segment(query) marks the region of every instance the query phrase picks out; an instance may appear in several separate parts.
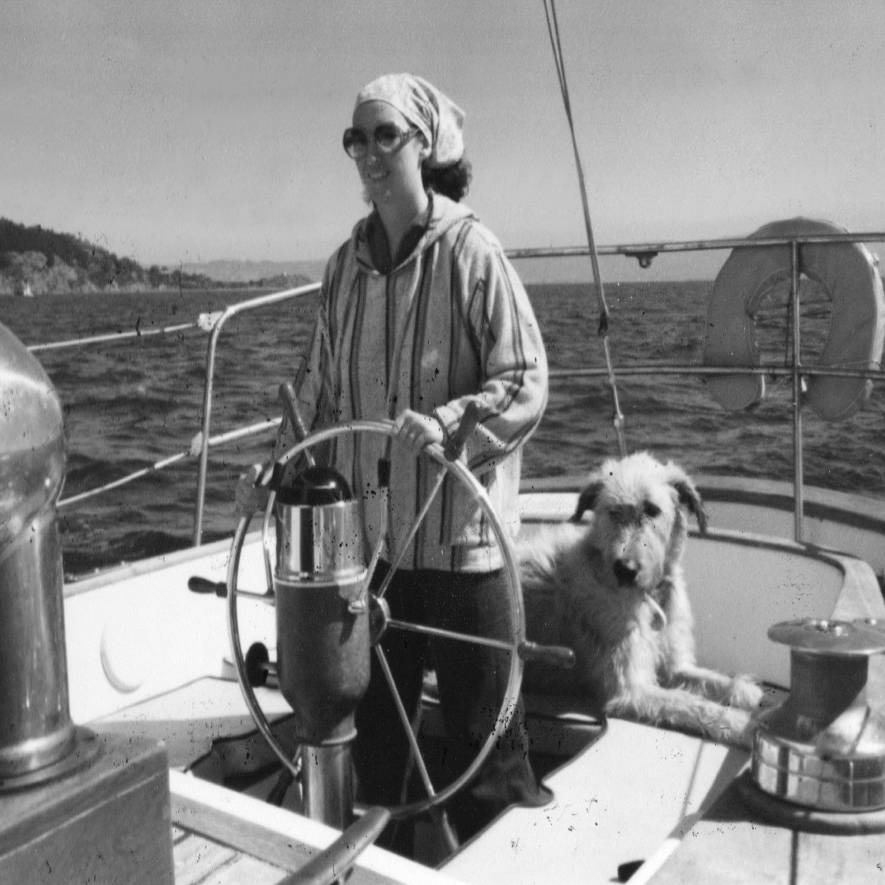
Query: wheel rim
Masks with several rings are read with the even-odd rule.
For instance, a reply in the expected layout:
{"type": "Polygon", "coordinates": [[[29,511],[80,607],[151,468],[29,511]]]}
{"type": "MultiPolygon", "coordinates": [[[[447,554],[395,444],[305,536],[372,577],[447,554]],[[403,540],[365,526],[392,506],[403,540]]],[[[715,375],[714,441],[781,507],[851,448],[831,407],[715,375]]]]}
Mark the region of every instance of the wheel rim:
{"type": "MultiPolygon", "coordinates": [[[[440,445],[433,444],[424,448],[417,457],[427,456],[440,468],[436,482],[401,547],[403,551],[408,548],[447,475],[451,475],[468,491],[487,519],[500,549],[508,586],[508,621],[511,636],[505,640],[452,632],[390,617],[386,621],[386,629],[404,630],[431,636],[493,647],[511,653],[507,680],[494,725],[473,759],[459,776],[440,789],[434,787],[380,643],[373,647],[399,713],[401,727],[405,729],[412,757],[426,793],[426,798],[387,807],[393,818],[400,818],[420,813],[445,801],[469,783],[478,772],[512,718],[521,686],[523,663],[518,651],[525,638],[525,626],[518,567],[508,534],[482,486],[461,460],[448,461],[440,445]]],[[[297,778],[298,767],[278,742],[247,678],[239,633],[237,610],[237,584],[242,549],[251,518],[246,515],[238,524],[233,539],[228,571],[228,621],[233,660],[244,699],[256,726],[283,766],[297,778]]],[[[395,431],[393,422],[364,420],[340,424],[311,433],[277,460],[277,466],[283,467],[306,450],[344,435],[366,433],[392,437],[395,431]]],[[[262,543],[266,574],[273,575],[268,534],[276,496],[271,490],[263,518],[262,543]]],[[[401,566],[401,553],[392,562],[379,590],[382,598],[393,576],[401,566]]],[[[365,596],[380,555],[380,541],[371,555],[366,577],[365,596]]]]}

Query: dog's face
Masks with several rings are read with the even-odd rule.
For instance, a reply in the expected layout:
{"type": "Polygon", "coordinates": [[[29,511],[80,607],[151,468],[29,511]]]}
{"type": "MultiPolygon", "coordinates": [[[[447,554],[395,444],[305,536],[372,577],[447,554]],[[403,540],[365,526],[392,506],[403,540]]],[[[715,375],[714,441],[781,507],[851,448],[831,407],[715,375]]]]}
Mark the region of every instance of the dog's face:
{"type": "Polygon", "coordinates": [[[590,478],[590,483],[581,494],[575,518],[579,518],[584,509],[592,509],[594,514],[590,534],[591,542],[601,555],[602,579],[605,585],[616,591],[636,590],[643,593],[651,592],[666,577],[669,567],[680,558],[687,530],[684,508],[695,514],[702,531],[707,527],[699,495],[683,470],[672,463],[664,465],[646,453],[638,453],[619,460],[608,460],[590,478]]]}

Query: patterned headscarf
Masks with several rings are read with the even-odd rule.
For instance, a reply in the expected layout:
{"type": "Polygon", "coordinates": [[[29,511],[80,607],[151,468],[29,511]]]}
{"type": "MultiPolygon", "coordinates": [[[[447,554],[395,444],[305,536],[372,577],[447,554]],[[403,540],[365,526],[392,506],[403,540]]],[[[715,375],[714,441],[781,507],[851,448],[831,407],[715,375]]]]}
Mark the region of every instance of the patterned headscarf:
{"type": "Polygon", "coordinates": [[[453,164],[462,158],[464,151],[462,128],[465,113],[446,96],[423,78],[408,73],[384,75],[367,84],[358,94],[355,107],[370,101],[383,101],[394,107],[423,134],[431,150],[427,163],[430,167],[443,167],[453,164]]]}

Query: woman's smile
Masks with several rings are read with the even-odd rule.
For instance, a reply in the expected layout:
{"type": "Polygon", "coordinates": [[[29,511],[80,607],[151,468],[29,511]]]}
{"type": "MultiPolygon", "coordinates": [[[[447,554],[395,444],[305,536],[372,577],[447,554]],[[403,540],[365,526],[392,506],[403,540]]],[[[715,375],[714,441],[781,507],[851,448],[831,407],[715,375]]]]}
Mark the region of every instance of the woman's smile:
{"type": "Polygon", "coordinates": [[[363,161],[358,161],[358,167],[364,190],[364,198],[369,202],[378,204],[388,202],[391,196],[390,177],[390,171],[376,160],[373,164],[368,158],[363,161]]]}
{"type": "MultiPolygon", "coordinates": [[[[421,179],[421,140],[416,138],[403,139],[402,143],[392,150],[386,151],[378,148],[373,136],[369,134],[366,154],[355,161],[362,183],[371,202],[387,202],[397,195],[423,194],[424,188],[421,179]]],[[[373,134],[380,127],[388,126],[405,133],[410,132],[410,123],[400,112],[385,102],[371,101],[359,106],[354,112],[353,125],[364,133],[373,134]]]]}
{"type": "Polygon", "coordinates": [[[389,175],[389,171],[383,168],[373,169],[366,168],[365,177],[372,181],[377,181],[382,180],[389,175]]]}

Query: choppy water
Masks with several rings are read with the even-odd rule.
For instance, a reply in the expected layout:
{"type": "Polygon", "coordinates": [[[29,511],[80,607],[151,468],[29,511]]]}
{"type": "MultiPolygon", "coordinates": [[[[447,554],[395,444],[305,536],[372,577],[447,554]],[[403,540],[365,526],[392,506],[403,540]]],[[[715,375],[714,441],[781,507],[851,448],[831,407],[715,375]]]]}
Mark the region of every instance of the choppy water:
{"type": "MultiPolygon", "coordinates": [[[[200,426],[207,333],[190,329],[166,335],[38,354],[58,390],[65,412],[70,462],[63,498],[106,483],[186,449],[200,426]]],[[[629,450],[650,449],[660,457],[677,459],[688,471],[793,479],[790,389],[788,381],[770,383],[768,398],[751,413],[726,413],[711,400],[700,377],[648,376],[631,379],[617,376],[629,450]]],[[[66,572],[70,575],[188,545],[192,538],[197,461],[189,460],[64,512],[61,521],[66,572]]],[[[242,315],[229,322],[220,340],[212,434],[278,415],[278,383],[289,378],[309,331],[315,301],[309,298],[298,304],[278,305],[242,315]]],[[[27,345],[139,329],[143,331],[196,321],[200,313],[223,308],[254,293],[222,292],[63,296],[0,299],[0,319],[27,345]]],[[[699,362],[703,345],[705,305],[710,283],[652,283],[609,286],[607,296],[611,310],[610,347],[616,372],[638,362],[699,362]]],[[[534,476],[584,472],[618,449],[611,421],[613,400],[604,378],[553,378],[546,417],[526,449],[524,473],[534,476]]],[[[885,388],[879,384],[866,410],[847,422],[832,424],[804,412],[806,480],[819,486],[880,496],[885,492],[885,388]]],[[[604,365],[594,298],[586,286],[559,285],[529,287],[554,370],[604,365]]],[[[270,438],[248,441],[211,452],[204,538],[227,536],[235,526],[231,502],[235,479],[245,466],[267,455],[270,438]]],[[[772,325],[772,341],[782,334],[772,325]]]]}

